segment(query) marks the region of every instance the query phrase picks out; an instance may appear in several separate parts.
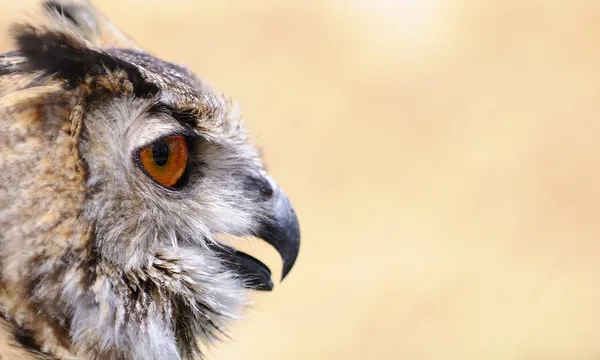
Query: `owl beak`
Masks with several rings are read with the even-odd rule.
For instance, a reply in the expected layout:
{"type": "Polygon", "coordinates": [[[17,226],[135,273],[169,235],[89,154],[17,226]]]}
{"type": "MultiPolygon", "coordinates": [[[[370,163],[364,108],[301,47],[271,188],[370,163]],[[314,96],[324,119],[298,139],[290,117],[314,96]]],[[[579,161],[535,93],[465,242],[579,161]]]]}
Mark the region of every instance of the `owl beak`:
{"type": "Polygon", "coordinates": [[[294,210],[287,196],[282,190],[277,190],[274,195],[274,205],[271,212],[262,223],[255,236],[262,239],[273,246],[279,253],[283,261],[282,280],[287,276],[293,267],[298,256],[300,244],[300,232],[298,219],[294,210]]]}
{"type": "MultiPolygon", "coordinates": [[[[258,228],[252,235],[265,241],[274,247],[279,253],[283,261],[282,280],[287,276],[294,265],[299,252],[300,240],[300,233],[298,220],[295,212],[288,198],[283,191],[277,190],[272,193],[272,198],[269,202],[269,208],[258,228]]],[[[226,263],[233,270],[243,279],[245,287],[255,290],[266,291],[272,290],[273,284],[271,277],[271,272],[267,266],[256,258],[221,243],[218,248],[213,249],[226,263]]]]}

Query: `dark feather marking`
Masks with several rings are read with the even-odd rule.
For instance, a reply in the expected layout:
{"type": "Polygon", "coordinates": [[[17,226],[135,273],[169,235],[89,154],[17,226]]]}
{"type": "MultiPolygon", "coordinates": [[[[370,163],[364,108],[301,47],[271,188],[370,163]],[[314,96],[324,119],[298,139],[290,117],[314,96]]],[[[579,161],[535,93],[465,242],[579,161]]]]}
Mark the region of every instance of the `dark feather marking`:
{"type": "Polygon", "coordinates": [[[106,76],[110,72],[124,71],[133,86],[134,94],[139,97],[151,97],[157,94],[159,90],[157,86],[147,81],[136,66],[103,52],[89,48],[77,38],[67,33],[48,31],[40,33],[35,27],[27,25],[15,25],[12,29],[18,49],[28,60],[27,65],[29,71],[42,71],[48,76],[53,76],[67,82],[69,88],[74,88],[85,81],[87,76],[98,77],[106,76]]]}
{"type": "Polygon", "coordinates": [[[25,328],[21,327],[15,327],[13,333],[15,341],[19,344],[25,349],[33,353],[41,353],[42,351],[41,347],[36,342],[32,336],[25,328]]]}
{"type": "Polygon", "coordinates": [[[198,123],[198,116],[197,112],[184,109],[180,109],[163,103],[157,102],[147,111],[151,114],[164,114],[170,116],[184,125],[192,127],[196,127],[198,123]]]}
{"type": "MultiPolygon", "coordinates": [[[[65,254],[62,259],[56,262],[52,270],[46,273],[34,272],[28,282],[26,287],[30,305],[35,308],[38,315],[42,316],[63,347],[70,348],[70,342],[69,331],[71,324],[71,316],[64,311],[64,302],[59,298],[59,294],[49,302],[39,298],[38,293],[45,285],[61,283],[64,274],[71,265],[75,263],[72,256],[65,254]]],[[[38,255],[31,260],[29,268],[34,269],[39,268],[43,262],[51,260],[43,255],[38,255]]]]}
{"type": "Polygon", "coordinates": [[[18,71],[19,65],[18,61],[14,62],[23,56],[17,51],[12,51],[0,55],[0,75],[6,75],[14,73],[18,71]]]}
{"type": "Polygon", "coordinates": [[[0,55],[0,59],[2,59],[18,57],[23,56],[17,51],[9,51],[11,52],[7,52],[0,55]]]}
{"type": "Polygon", "coordinates": [[[13,336],[14,343],[10,345],[19,347],[33,355],[40,360],[58,360],[55,356],[42,350],[41,346],[37,343],[32,335],[31,330],[24,326],[19,326],[16,322],[9,314],[4,311],[0,311],[0,322],[3,322],[2,326],[10,332],[13,336]]]}

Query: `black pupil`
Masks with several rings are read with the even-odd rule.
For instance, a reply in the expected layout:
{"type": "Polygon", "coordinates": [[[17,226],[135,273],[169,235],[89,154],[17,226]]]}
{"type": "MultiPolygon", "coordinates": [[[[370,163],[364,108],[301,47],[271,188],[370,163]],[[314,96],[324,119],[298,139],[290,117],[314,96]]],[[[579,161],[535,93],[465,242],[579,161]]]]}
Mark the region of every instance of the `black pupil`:
{"type": "Polygon", "coordinates": [[[169,154],[169,149],[167,144],[163,141],[158,141],[154,143],[152,151],[154,160],[157,165],[159,166],[163,166],[167,163],[169,154]]]}

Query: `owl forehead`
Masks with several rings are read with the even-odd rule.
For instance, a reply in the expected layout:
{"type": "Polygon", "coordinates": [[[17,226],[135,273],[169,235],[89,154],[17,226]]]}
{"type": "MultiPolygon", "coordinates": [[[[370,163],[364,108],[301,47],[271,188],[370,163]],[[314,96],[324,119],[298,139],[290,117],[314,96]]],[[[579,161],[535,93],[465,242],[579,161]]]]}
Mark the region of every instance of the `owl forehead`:
{"type": "Polygon", "coordinates": [[[113,56],[131,64],[137,67],[147,80],[155,85],[160,89],[180,96],[184,96],[199,101],[203,92],[209,92],[208,87],[200,81],[196,75],[182,66],[171,63],[163,60],[144,52],[127,49],[112,49],[107,52],[113,56]]]}
{"type": "Polygon", "coordinates": [[[242,124],[238,120],[237,108],[227,99],[220,94],[215,92],[208,84],[203,81],[194,73],[185,67],[160,59],[146,52],[128,49],[109,49],[106,53],[120,60],[135,66],[147,82],[159,88],[159,97],[162,103],[170,105],[178,113],[184,117],[191,117],[196,118],[198,126],[208,131],[225,132],[239,134],[242,124]]]}

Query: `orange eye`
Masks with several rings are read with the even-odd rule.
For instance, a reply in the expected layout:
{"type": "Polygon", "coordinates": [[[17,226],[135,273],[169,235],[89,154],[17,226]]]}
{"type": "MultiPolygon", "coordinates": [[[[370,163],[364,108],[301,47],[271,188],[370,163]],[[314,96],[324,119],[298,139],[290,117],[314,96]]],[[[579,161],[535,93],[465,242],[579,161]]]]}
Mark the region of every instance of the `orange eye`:
{"type": "Polygon", "coordinates": [[[188,152],[186,139],[180,135],[173,135],[157,141],[141,150],[139,154],[141,163],[151,177],[163,186],[171,187],[179,181],[186,170],[188,159],[188,152]]]}

